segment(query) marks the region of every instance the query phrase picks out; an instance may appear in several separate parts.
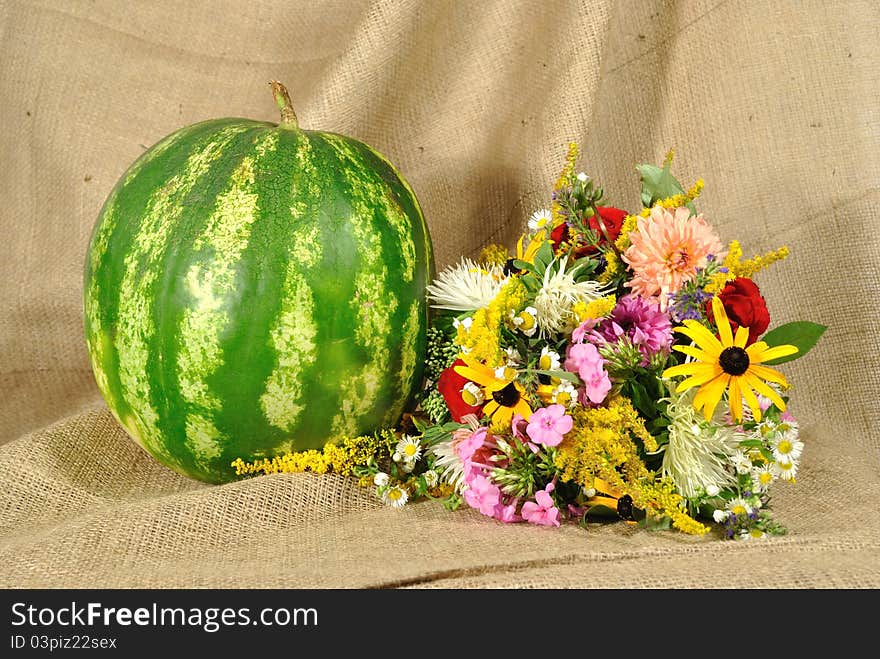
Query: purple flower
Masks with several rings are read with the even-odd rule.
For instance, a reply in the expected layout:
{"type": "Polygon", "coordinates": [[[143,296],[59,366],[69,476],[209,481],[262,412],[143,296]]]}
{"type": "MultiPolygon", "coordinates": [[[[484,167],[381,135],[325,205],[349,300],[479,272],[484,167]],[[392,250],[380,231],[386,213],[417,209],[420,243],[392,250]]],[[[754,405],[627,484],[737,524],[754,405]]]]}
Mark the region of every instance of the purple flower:
{"type": "Polygon", "coordinates": [[[629,295],[620,299],[609,317],[602,320],[596,328],[586,336],[591,343],[599,345],[616,342],[625,336],[639,349],[645,366],[652,355],[662,352],[668,352],[671,348],[673,338],[670,317],[660,310],[657,301],[634,295],[629,295]]]}

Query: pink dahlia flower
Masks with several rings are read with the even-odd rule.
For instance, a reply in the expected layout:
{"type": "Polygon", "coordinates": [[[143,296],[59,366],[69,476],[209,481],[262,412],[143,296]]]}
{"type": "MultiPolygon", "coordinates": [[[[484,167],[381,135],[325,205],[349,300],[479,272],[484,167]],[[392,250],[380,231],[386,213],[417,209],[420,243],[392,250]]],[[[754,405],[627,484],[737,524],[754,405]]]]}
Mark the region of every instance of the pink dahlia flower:
{"type": "Polygon", "coordinates": [[[653,208],[648,218],[638,217],[636,230],[629,234],[631,245],[621,257],[631,268],[635,276],[626,285],[641,297],[658,297],[660,311],[666,311],[670,295],[678,292],[684,283],[692,279],[698,269],[705,266],[708,255],[722,256],[726,254],[718,237],[701,215],[691,217],[688,208],[677,208],[673,211],[658,206],[653,208]]]}
{"type": "Polygon", "coordinates": [[[609,317],[602,320],[593,332],[589,333],[586,338],[593,343],[600,345],[607,343],[616,343],[621,337],[626,337],[637,347],[644,358],[643,365],[647,364],[648,358],[657,353],[670,351],[673,339],[671,324],[668,314],[660,311],[658,301],[652,298],[641,298],[636,295],[629,295],[620,299],[609,317]]]}

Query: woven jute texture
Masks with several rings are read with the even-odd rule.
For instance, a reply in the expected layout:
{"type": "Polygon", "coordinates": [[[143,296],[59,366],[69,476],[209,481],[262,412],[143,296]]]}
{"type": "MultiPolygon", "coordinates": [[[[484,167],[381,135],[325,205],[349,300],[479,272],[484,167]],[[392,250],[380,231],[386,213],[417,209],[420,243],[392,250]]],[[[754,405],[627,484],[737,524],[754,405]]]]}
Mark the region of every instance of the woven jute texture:
{"type": "Polygon", "coordinates": [[[876,47],[880,6],[869,0],[633,2],[392,0],[372,2],[21,2],[0,0],[0,468],[0,587],[877,587],[880,583],[880,377],[876,310],[880,281],[876,203],[880,203],[880,62],[876,47]],[[805,317],[831,326],[816,351],[783,369],[795,384],[793,411],[801,421],[806,450],[796,486],[778,485],[773,508],[790,533],[781,539],[735,543],[668,532],[648,533],[624,524],[552,529],[495,523],[472,511],[449,513],[433,502],[386,509],[366,490],[335,476],[274,475],[213,487],[185,479],[156,463],[127,437],[103,405],[89,369],[81,321],[82,269],[87,240],[101,204],[120,175],[145,148],[184,124],[224,115],[276,120],[266,81],[275,77],[289,84],[302,125],[353,135],[377,148],[402,169],[421,201],[434,238],[438,268],[495,241],[511,244],[532,211],[545,205],[569,141],[582,143],[583,168],[599,180],[617,206],[638,210],[637,162],[660,162],[668,148],[676,148],[675,170],[687,185],[701,175],[707,183],[700,207],[725,240],[739,238],[749,256],[788,243],[793,256],[758,277],[776,324],[805,317]]]}

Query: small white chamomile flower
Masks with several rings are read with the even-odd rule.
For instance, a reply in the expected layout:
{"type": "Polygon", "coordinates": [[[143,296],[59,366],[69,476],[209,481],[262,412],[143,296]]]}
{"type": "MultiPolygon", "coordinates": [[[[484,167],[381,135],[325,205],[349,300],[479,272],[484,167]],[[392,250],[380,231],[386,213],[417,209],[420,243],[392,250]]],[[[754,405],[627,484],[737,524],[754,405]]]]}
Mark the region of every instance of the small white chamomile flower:
{"type": "Polygon", "coordinates": [[[394,452],[392,456],[392,460],[395,462],[400,462],[402,459],[402,455],[398,452],[394,452]]]}
{"type": "Polygon", "coordinates": [[[538,330],[537,319],[537,310],[533,307],[527,307],[517,314],[511,310],[511,322],[513,326],[521,331],[528,337],[532,337],[538,330]]]}
{"type": "Polygon", "coordinates": [[[516,379],[517,375],[517,370],[507,365],[502,365],[495,369],[494,372],[495,377],[500,380],[509,381],[516,379]]]}
{"type": "Polygon", "coordinates": [[[765,465],[752,471],[752,480],[757,491],[760,492],[765,492],[770,486],[776,478],[770,466],[769,465],[765,465]]]}
{"type": "Polygon", "coordinates": [[[399,486],[395,485],[386,489],[382,495],[382,499],[385,504],[395,508],[399,508],[406,504],[408,500],[408,494],[406,490],[399,486]]]}
{"type": "Polygon", "coordinates": [[[461,320],[457,319],[453,319],[453,326],[457,331],[459,327],[464,327],[465,331],[469,331],[473,321],[472,317],[467,317],[461,320]]]}
{"type": "Polygon", "coordinates": [[[374,475],[373,481],[376,486],[380,487],[384,487],[388,485],[389,481],[389,475],[384,472],[379,472],[374,475]]]}
{"type": "Polygon", "coordinates": [[[419,438],[407,435],[403,435],[396,448],[396,453],[400,454],[404,462],[416,462],[421,456],[421,446],[419,438]]]}
{"type": "Polygon", "coordinates": [[[552,220],[552,214],[550,210],[546,209],[540,209],[532,214],[528,222],[528,227],[531,231],[535,231],[546,228],[548,227],[552,220]]]}
{"type": "Polygon", "coordinates": [[[743,530],[738,534],[737,539],[741,541],[757,540],[764,539],[766,535],[764,532],[756,528],[748,530],[743,530]]]}
{"type": "Polygon", "coordinates": [[[543,346],[538,362],[538,366],[539,370],[559,370],[561,365],[561,359],[559,354],[551,349],[547,346],[543,346]]]}
{"type": "Polygon", "coordinates": [[[752,469],[752,460],[741,450],[737,450],[731,455],[730,460],[739,475],[749,473],[752,469]]]}
{"type": "Polygon", "coordinates": [[[589,178],[589,176],[584,172],[579,172],[576,177],[579,182],[585,183],[589,178]]]}
{"type": "Polygon", "coordinates": [[[562,381],[553,388],[551,395],[551,399],[553,403],[560,404],[569,409],[573,408],[577,403],[578,399],[577,392],[573,384],[567,381],[562,381]]]}
{"type": "Polygon", "coordinates": [[[464,403],[470,406],[475,406],[480,405],[485,401],[485,397],[482,388],[473,382],[466,382],[460,393],[464,403]]]}
{"type": "Polygon", "coordinates": [[[507,365],[513,367],[519,366],[522,362],[522,358],[519,352],[516,348],[511,346],[511,347],[506,348],[505,352],[507,361],[507,365]]]}
{"type": "Polygon", "coordinates": [[[787,462],[793,462],[799,458],[803,450],[804,443],[786,434],[778,434],[771,439],[771,444],[773,455],[776,461],[787,462]]]}
{"type": "Polygon", "coordinates": [[[727,510],[734,515],[748,515],[752,513],[752,507],[748,502],[741,498],[734,498],[728,503],[727,510]]]}
{"type": "Polygon", "coordinates": [[[789,461],[791,462],[777,460],[777,461],[771,464],[770,468],[773,474],[781,480],[794,481],[797,470],[797,465],[796,461],[789,461]]]}
{"type": "Polygon", "coordinates": [[[426,485],[431,488],[436,487],[439,481],[439,475],[435,470],[431,469],[424,473],[424,477],[426,485]]]}
{"type": "Polygon", "coordinates": [[[716,509],[713,513],[713,518],[715,522],[720,524],[725,522],[728,518],[730,514],[728,510],[716,509]]]}

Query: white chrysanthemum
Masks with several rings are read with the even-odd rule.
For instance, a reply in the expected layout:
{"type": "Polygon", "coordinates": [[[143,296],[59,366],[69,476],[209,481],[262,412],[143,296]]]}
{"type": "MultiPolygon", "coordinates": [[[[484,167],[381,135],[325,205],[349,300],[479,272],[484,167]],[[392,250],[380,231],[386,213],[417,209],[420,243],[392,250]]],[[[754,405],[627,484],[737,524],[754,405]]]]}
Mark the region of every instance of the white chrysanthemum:
{"type": "Polygon", "coordinates": [[[671,477],[679,493],[686,498],[693,498],[713,486],[720,490],[734,483],[733,478],[727,468],[737,437],[729,427],[706,422],[693,406],[693,389],[682,394],[671,396],[666,413],[671,421],[668,427],[669,437],[662,463],[662,476],[671,477]]]}
{"type": "Polygon", "coordinates": [[[426,485],[431,488],[436,487],[439,481],[439,475],[435,470],[431,469],[424,473],[424,477],[426,485]]]}
{"type": "Polygon", "coordinates": [[[532,214],[528,222],[528,228],[532,231],[547,228],[552,220],[552,214],[550,210],[546,209],[540,209],[532,214]]]}
{"type": "Polygon", "coordinates": [[[570,409],[576,405],[578,400],[577,392],[573,384],[567,381],[562,381],[555,386],[551,393],[551,399],[553,403],[560,404],[570,409]]]}
{"type": "Polygon", "coordinates": [[[736,450],[731,456],[730,461],[738,474],[745,474],[751,472],[753,465],[751,458],[741,450],[736,450]]]}
{"type": "Polygon", "coordinates": [[[772,470],[769,465],[764,465],[764,466],[754,470],[752,473],[752,481],[757,492],[766,492],[772,484],[776,478],[772,470]]]}
{"type": "Polygon", "coordinates": [[[734,498],[728,502],[727,509],[729,512],[735,515],[748,515],[752,513],[752,507],[744,498],[734,498]]]}
{"type": "Polygon", "coordinates": [[[776,434],[770,441],[773,455],[775,460],[788,463],[795,461],[800,457],[804,446],[803,442],[793,438],[787,434],[776,434]]]}
{"type": "Polygon", "coordinates": [[[454,449],[451,437],[449,440],[437,443],[433,445],[427,450],[435,456],[434,465],[442,481],[452,486],[456,492],[461,492],[464,485],[464,473],[462,461],[454,449]]]}
{"type": "Polygon", "coordinates": [[[399,508],[406,504],[408,500],[408,494],[406,490],[399,486],[395,485],[386,489],[382,495],[382,500],[385,504],[395,508],[399,508]]]}
{"type": "Polygon", "coordinates": [[[468,259],[462,259],[461,263],[449,267],[439,274],[432,284],[427,286],[428,295],[433,301],[434,308],[458,311],[474,311],[488,305],[497,295],[506,281],[501,266],[480,265],[468,259]]]}
{"type": "Polygon", "coordinates": [[[404,462],[415,463],[421,456],[421,444],[419,438],[407,435],[403,435],[396,448],[396,452],[400,454],[404,462]]]}
{"type": "Polygon", "coordinates": [[[389,475],[384,472],[379,472],[374,475],[373,481],[376,486],[381,487],[388,485],[389,479],[389,475]]]}
{"type": "Polygon", "coordinates": [[[797,471],[797,461],[783,462],[777,461],[771,464],[770,468],[773,474],[782,480],[790,481],[794,481],[797,471]]]}
{"type": "Polygon", "coordinates": [[[544,346],[539,357],[538,364],[538,368],[541,370],[559,370],[561,365],[561,359],[559,354],[548,347],[548,346],[544,346]]]}
{"type": "Polygon", "coordinates": [[[543,337],[560,332],[570,332],[577,324],[577,319],[572,310],[574,304],[580,301],[587,303],[594,301],[605,293],[604,286],[595,281],[576,282],[570,272],[564,271],[568,257],[564,257],[555,268],[552,264],[546,269],[542,286],[535,298],[535,305],[538,326],[543,337]]]}

